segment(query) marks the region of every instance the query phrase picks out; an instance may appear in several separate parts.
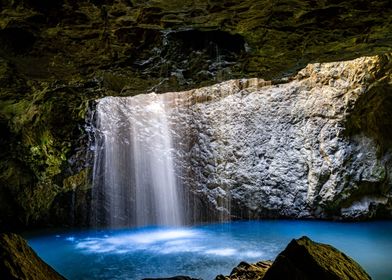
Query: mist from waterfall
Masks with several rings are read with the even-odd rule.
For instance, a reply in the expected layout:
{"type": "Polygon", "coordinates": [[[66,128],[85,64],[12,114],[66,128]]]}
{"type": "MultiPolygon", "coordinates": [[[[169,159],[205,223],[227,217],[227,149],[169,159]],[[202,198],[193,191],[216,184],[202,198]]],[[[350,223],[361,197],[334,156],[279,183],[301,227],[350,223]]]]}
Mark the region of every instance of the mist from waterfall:
{"type": "Polygon", "coordinates": [[[152,93],[133,97],[107,97],[99,100],[96,108],[95,123],[94,163],[93,178],[92,207],[91,221],[94,226],[104,226],[115,227],[153,225],[181,225],[184,221],[183,212],[184,214],[183,192],[175,168],[173,151],[172,131],[167,108],[167,96],[152,93]]]}

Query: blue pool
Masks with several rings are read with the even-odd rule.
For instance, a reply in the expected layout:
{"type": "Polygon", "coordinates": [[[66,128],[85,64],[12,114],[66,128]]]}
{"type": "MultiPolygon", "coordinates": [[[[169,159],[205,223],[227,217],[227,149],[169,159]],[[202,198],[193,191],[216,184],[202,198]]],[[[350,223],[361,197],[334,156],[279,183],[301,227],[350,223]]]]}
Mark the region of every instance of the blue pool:
{"type": "Polygon", "coordinates": [[[47,233],[37,233],[25,235],[30,245],[40,256],[68,279],[140,279],[146,277],[164,277],[178,275],[185,275],[207,279],[214,279],[217,274],[229,274],[232,268],[241,261],[254,262],[261,260],[274,259],[279,252],[283,250],[291,239],[307,235],[315,241],[331,244],[355,259],[376,280],[385,280],[392,279],[392,222],[343,223],[312,221],[250,221],[177,228],[161,227],[150,227],[134,229],[91,231],[62,231],[47,233]]]}

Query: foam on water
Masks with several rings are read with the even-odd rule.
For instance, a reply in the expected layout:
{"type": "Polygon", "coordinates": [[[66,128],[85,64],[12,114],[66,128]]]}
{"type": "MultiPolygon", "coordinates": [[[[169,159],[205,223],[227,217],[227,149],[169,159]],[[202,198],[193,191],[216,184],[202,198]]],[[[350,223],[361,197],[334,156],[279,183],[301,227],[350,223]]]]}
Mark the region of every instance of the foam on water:
{"type": "Polygon", "coordinates": [[[239,252],[236,250],[232,248],[220,248],[222,249],[218,249],[208,250],[204,253],[209,254],[221,256],[231,256],[239,252]]]}
{"type": "Polygon", "coordinates": [[[184,249],[195,251],[192,247],[193,240],[202,234],[196,230],[176,229],[178,230],[172,229],[169,230],[165,230],[145,231],[141,233],[122,233],[111,235],[112,236],[106,235],[99,237],[92,238],[90,237],[82,238],[78,240],[66,238],[67,241],[75,241],[76,248],[88,253],[100,253],[104,252],[116,254],[117,253],[134,252],[140,250],[158,251],[170,253],[176,252],[180,252],[184,249]]]}
{"type": "MultiPolygon", "coordinates": [[[[160,230],[148,231],[140,233],[123,233],[110,236],[106,235],[94,238],[88,237],[76,240],[74,237],[64,239],[75,244],[75,248],[85,253],[100,253],[121,254],[142,251],[150,252],[152,254],[162,254],[195,253],[203,255],[230,256],[234,255],[248,257],[261,257],[262,253],[249,250],[245,250],[239,251],[233,247],[228,247],[218,242],[211,244],[212,238],[207,231],[183,229],[170,229],[166,230],[160,230]]],[[[234,245],[239,242],[234,242],[234,245]]]]}

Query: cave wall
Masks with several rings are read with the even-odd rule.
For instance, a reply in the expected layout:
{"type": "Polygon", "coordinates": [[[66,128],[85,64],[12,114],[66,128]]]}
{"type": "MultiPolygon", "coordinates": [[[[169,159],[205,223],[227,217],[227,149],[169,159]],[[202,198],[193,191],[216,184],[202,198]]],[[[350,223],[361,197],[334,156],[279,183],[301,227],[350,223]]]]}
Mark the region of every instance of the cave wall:
{"type": "Polygon", "coordinates": [[[267,218],[283,218],[363,219],[374,218],[390,218],[392,213],[392,147],[390,143],[390,95],[385,93],[391,91],[391,55],[375,57],[365,57],[345,62],[310,64],[289,81],[273,84],[260,79],[242,80],[233,80],[209,87],[181,93],[171,93],[174,105],[171,118],[177,149],[182,155],[179,159],[178,165],[182,170],[184,185],[190,188],[192,192],[207,202],[216,219],[267,218]]]}
{"type": "MultiPolygon", "coordinates": [[[[153,91],[161,92],[182,90],[199,87],[234,78],[261,77],[275,81],[290,76],[309,62],[346,60],[365,55],[381,54],[391,51],[391,1],[303,1],[297,0],[271,1],[267,0],[237,1],[187,1],[164,0],[160,1],[104,0],[85,1],[63,0],[6,0],[0,2],[0,209],[0,227],[60,224],[83,224],[84,217],[75,217],[74,212],[85,207],[84,200],[88,195],[89,169],[86,147],[88,138],[84,125],[91,100],[108,95],[131,95],[153,91]]],[[[349,126],[352,134],[363,132],[379,144],[381,154],[390,145],[388,111],[381,115],[374,108],[390,106],[389,90],[381,79],[374,87],[374,94],[383,91],[385,100],[377,98],[369,106],[366,98],[362,100],[364,106],[353,114],[349,126]],[[378,127],[380,118],[383,125],[378,127]]]]}

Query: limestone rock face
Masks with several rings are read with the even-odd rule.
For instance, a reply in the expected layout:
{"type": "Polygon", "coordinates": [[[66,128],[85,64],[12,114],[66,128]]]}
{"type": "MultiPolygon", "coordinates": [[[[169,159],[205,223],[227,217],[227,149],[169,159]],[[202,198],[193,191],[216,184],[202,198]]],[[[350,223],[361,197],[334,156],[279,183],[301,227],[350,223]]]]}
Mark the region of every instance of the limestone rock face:
{"type": "Polygon", "coordinates": [[[260,80],[234,80],[217,85],[181,93],[174,93],[178,103],[173,110],[172,118],[175,134],[179,136],[177,149],[183,153],[178,164],[182,165],[184,180],[193,192],[202,197],[221,218],[253,218],[276,217],[357,219],[375,217],[391,217],[391,199],[392,175],[391,146],[384,139],[388,130],[379,133],[388,122],[391,106],[389,91],[391,87],[390,60],[382,57],[366,57],[350,61],[310,65],[300,71],[291,81],[274,84],[260,80]],[[363,99],[378,103],[382,101],[376,111],[372,111],[363,103],[363,99]],[[370,122],[369,117],[378,120],[364,130],[361,122],[370,122]],[[389,61],[382,71],[379,66],[385,60],[389,61]],[[361,117],[355,116],[360,111],[361,117]]]}
{"type": "Polygon", "coordinates": [[[273,280],[298,279],[305,280],[309,279],[332,280],[352,279],[363,280],[368,280],[372,278],[352,259],[332,246],[314,242],[306,237],[291,241],[283,252],[281,252],[266,273],[263,280],[273,280]]]}
{"type": "Polygon", "coordinates": [[[30,280],[65,280],[65,278],[59,274],[41,259],[36,254],[28,245],[24,239],[18,235],[14,234],[0,234],[0,274],[2,279],[13,280],[21,279],[30,280]]]}

